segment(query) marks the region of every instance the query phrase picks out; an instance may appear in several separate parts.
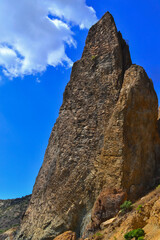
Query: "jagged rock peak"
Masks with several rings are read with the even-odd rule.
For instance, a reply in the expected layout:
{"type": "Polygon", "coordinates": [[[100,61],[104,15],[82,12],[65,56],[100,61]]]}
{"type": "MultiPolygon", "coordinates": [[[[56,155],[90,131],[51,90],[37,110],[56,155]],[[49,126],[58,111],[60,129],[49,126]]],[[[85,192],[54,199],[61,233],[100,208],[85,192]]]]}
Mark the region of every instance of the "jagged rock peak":
{"type": "Polygon", "coordinates": [[[157,110],[158,104],[156,94],[152,84],[144,70],[140,66],[132,65],[130,57],[129,48],[123,39],[121,33],[117,31],[113,17],[107,12],[89,31],[84,50],[81,59],[74,64],[71,75],[71,78],[65,89],[62,107],[61,105],[59,116],[52,130],[47,149],[45,154],[44,161],[35,183],[30,204],[23,219],[22,225],[17,239],[47,240],[53,238],[64,231],[71,230],[76,232],[78,236],[82,235],[89,221],[91,221],[91,211],[96,200],[100,193],[104,190],[116,188],[116,192],[121,192],[128,195],[131,199],[135,199],[154,183],[155,174],[155,170],[157,166],[158,142],[157,127],[157,110]]]}
{"type": "Polygon", "coordinates": [[[103,56],[104,59],[104,55],[109,53],[111,49],[115,47],[115,45],[120,45],[122,53],[123,59],[125,61],[120,61],[121,57],[119,56],[117,59],[117,65],[119,60],[119,64],[122,64],[125,71],[131,64],[131,60],[129,50],[129,48],[125,41],[122,37],[121,33],[117,31],[113,16],[108,12],[104,14],[104,16],[94,25],[93,25],[89,31],[86,41],[85,46],[83,53],[82,58],[91,57],[91,59],[98,56],[98,57],[103,56]]]}

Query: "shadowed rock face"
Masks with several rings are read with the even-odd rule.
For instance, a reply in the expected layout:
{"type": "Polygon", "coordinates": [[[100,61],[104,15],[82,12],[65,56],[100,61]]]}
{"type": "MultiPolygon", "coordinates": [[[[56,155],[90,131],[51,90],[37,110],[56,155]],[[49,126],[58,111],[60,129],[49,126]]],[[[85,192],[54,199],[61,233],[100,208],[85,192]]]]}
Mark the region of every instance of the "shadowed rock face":
{"type": "Polygon", "coordinates": [[[43,164],[36,180],[30,204],[24,217],[20,232],[16,239],[48,240],[65,231],[70,230],[74,231],[79,235],[81,230],[88,222],[91,210],[97,197],[102,190],[108,188],[115,188],[125,190],[131,199],[135,199],[152,185],[158,160],[157,156],[159,147],[157,129],[157,112],[158,106],[157,97],[151,81],[141,67],[132,65],[128,46],[122,38],[121,33],[117,31],[113,18],[110,13],[106,13],[99,22],[92,27],[89,32],[83,54],[81,59],[75,63],[72,70],[70,82],[67,85],[64,94],[63,103],[60,109],[59,116],[51,133],[43,164]],[[155,143],[157,147],[155,152],[155,143]]]}

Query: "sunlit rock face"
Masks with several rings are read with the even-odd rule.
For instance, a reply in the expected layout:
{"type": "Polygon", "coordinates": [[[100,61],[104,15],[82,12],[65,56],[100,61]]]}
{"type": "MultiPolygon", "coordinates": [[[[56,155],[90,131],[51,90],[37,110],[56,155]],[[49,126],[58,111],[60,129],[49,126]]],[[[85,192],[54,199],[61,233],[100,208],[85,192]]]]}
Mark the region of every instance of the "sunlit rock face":
{"type": "Polygon", "coordinates": [[[159,140],[157,130],[158,103],[156,94],[153,87],[152,81],[150,80],[142,67],[136,65],[132,65],[128,46],[122,37],[121,33],[117,31],[113,17],[107,12],[98,23],[93,26],[89,31],[84,50],[81,59],[74,64],[72,71],[70,80],[66,87],[63,98],[63,103],[60,109],[59,116],[53,128],[46,151],[43,164],[36,179],[30,204],[25,214],[17,239],[48,240],[52,239],[59,234],[68,230],[76,232],[78,237],[83,231],[90,220],[91,210],[97,197],[103,189],[110,189],[115,188],[126,192],[129,198],[133,200],[137,198],[141,195],[154,184],[156,171],[158,163],[159,140]]]}

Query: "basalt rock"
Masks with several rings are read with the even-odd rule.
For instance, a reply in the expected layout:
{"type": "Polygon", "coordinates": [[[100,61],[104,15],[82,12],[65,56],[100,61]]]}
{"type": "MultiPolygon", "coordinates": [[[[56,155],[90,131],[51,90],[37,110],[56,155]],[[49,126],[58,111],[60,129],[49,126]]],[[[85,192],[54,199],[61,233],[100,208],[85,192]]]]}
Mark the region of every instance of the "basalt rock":
{"type": "Polygon", "coordinates": [[[127,193],[130,200],[136,199],[153,185],[156,177],[159,160],[159,142],[157,122],[158,112],[158,103],[156,94],[154,90],[152,82],[148,77],[143,68],[136,65],[132,65],[128,46],[122,37],[121,33],[117,31],[113,18],[110,13],[106,13],[99,22],[92,27],[89,32],[81,59],[74,64],[72,71],[70,80],[66,87],[63,98],[63,103],[60,109],[59,116],[51,133],[43,164],[41,168],[35,183],[30,204],[25,214],[21,229],[16,239],[49,240],[67,230],[71,230],[77,233],[77,236],[81,235],[87,224],[91,219],[91,210],[98,195],[105,189],[121,189],[127,193]]]}

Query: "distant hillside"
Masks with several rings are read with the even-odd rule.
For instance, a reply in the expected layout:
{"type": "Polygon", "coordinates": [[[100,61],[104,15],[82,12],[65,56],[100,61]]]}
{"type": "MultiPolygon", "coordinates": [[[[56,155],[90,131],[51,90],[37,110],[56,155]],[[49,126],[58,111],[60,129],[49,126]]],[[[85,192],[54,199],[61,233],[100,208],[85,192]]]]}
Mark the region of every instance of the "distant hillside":
{"type": "Polygon", "coordinates": [[[24,213],[25,212],[30,200],[31,196],[32,195],[29,195],[21,198],[5,200],[0,200],[0,233],[2,233],[6,230],[10,228],[14,227],[20,224],[21,219],[24,213]]]}

